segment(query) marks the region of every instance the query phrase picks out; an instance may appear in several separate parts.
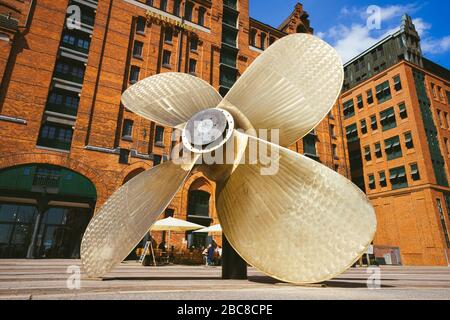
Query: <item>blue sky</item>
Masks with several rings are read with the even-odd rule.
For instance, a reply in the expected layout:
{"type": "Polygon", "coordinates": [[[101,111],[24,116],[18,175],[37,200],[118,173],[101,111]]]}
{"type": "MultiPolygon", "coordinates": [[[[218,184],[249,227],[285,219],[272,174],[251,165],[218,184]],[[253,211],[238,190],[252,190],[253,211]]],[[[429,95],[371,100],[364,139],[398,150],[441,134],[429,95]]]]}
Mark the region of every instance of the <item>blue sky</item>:
{"type": "MultiPolygon", "coordinates": [[[[401,24],[401,17],[405,12],[411,15],[422,38],[422,49],[426,57],[450,69],[450,26],[448,13],[450,12],[450,0],[430,0],[423,2],[417,2],[397,0],[393,1],[379,0],[366,1],[362,0],[302,0],[301,2],[306,10],[310,15],[311,24],[314,29],[314,33],[333,45],[339,52],[345,62],[366,49],[382,38],[396,29],[401,24]],[[372,5],[378,5],[381,9],[381,30],[368,30],[367,25],[367,8],[372,5]]],[[[250,0],[250,15],[256,19],[277,27],[293,10],[297,0],[250,0]]]]}

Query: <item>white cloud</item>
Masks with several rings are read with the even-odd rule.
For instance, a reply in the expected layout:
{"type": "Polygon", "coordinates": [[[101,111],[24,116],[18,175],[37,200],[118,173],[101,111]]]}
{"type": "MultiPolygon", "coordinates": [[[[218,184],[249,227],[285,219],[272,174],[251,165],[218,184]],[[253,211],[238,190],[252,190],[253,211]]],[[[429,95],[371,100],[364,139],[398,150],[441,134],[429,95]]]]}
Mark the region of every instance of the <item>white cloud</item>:
{"type": "Polygon", "coordinates": [[[382,21],[388,21],[394,18],[397,18],[402,16],[406,13],[412,14],[417,11],[421,9],[419,5],[415,3],[410,3],[412,4],[400,5],[392,5],[384,7],[381,7],[381,17],[382,21]]]}
{"type": "MultiPolygon", "coordinates": [[[[366,8],[356,7],[343,7],[340,12],[341,16],[352,22],[348,23],[342,23],[335,26],[324,32],[318,32],[317,36],[330,42],[340,54],[343,61],[346,62],[350,60],[387,36],[394,33],[399,29],[401,21],[399,18],[406,13],[411,14],[420,10],[421,6],[416,3],[411,3],[404,5],[392,5],[381,7],[381,14],[384,30],[369,30],[366,25],[367,14],[366,8]],[[348,17],[356,17],[354,19],[348,17]]],[[[421,18],[417,18],[412,21],[422,39],[422,48],[424,53],[435,54],[444,53],[450,51],[450,36],[437,39],[429,37],[429,31],[433,26],[421,18]]]]}
{"type": "Polygon", "coordinates": [[[436,54],[442,54],[447,52],[450,51],[450,35],[439,39],[431,38],[426,38],[421,41],[421,45],[423,53],[436,54]]]}
{"type": "Polygon", "coordinates": [[[353,24],[350,28],[341,25],[329,31],[334,34],[339,34],[342,36],[338,39],[337,39],[334,45],[335,49],[339,52],[343,61],[346,62],[350,60],[376,43],[384,37],[384,35],[380,37],[375,37],[370,35],[370,30],[365,26],[357,24],[353,24]]]}
{"type": "Polygon", "coordinates": [[[429,29],[430,30],[432,26],[432,25],[426,22],[421,18],[417,18],[412,20],[416,28],[416,30],[419,34],[420,37],[422,37],[426,35],[429,29]]]}

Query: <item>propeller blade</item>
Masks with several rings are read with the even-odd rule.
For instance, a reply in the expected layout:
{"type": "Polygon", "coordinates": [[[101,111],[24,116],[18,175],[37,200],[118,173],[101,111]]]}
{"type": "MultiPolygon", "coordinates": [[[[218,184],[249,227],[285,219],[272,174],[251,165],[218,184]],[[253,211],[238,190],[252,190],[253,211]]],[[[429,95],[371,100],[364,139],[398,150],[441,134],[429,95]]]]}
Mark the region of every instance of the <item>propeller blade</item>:
{"type": "Polygon", "coordinates": [[[81,246],[81,258],[84,269],[89,276],[95,278],[103,276],[124,260],[149,230],[153,224],[170,203],[187,178],[193,167],[193,164],[177,165],[171,161],[167,161],[137,176],[128,182],[112,195],[90,222],[84,235],[81,246]]]}
{"type": "Polygon", "coordinates": [[[126,90],[122,96],[122,102],[125,107],[131,111],[145,118],[168,127],[174,127],[188,121],[193,115],[202,110],[215,107],[220,103],[222,99],[219,93],[210,85],[205,81],[197,77],[188,74],[180,73],[162,73],[145,79],[137,83],[126,90]]]}
{"type": "Polygon", "coordinates": [[[234,115],[233,106],[245,115],[252,124],[255,129],[280,129],[280,144],[286,147],[290,146],[309,132],[329,113],[341,90],[344,76],[342,61],[335,49],[319,38],[306,34],[295,34],[284,37],[273,44],[255,60],[227,94],[219,107],[226,109],[234,115]]]}
{"type": "Polygon", "coordinates": [[[283,281],[300,284],[321,282],[333,278],[348,269],[367,249],[373,239],[376,228],[376,218],[373,208],[364,194],[347,179],[330,169],[304,156],[257,138],[248,136],[246,155],[256,153],[250,147],[257,144],[259,149],[266,148],[271,149],[272,165],[278,160],[279,170],[275,175],[261,175],[262,170],[268,168],[268,161],[242,162],[219,190],[217,209],[221,225],[231,245],[247,262],[268,275],[283,281]]]}

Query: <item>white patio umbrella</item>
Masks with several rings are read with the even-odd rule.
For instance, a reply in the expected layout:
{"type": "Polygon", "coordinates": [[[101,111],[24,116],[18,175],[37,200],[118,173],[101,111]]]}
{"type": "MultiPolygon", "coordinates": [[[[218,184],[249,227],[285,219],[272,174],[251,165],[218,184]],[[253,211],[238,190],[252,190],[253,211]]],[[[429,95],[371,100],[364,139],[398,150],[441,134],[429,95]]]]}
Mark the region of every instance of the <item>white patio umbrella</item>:
{"type": "Polygon", "coordinates": [[[167,231],[169,232],[168,239],[168,250],[170,250],[170,243],[171,231],[180,231],[180,232],[200,229],[205,227],[204,226],[193,223],[183,220],[170,217],[165,219],[157,221],[151,228],[151,231],[167,231]]]}
{"type": "Polygon", "coordinates": [[[217,234],[222,234],[222,229],[220,224],[217,224],[209,227],[194,231],[194,233],[200,233],[217,234]]]}

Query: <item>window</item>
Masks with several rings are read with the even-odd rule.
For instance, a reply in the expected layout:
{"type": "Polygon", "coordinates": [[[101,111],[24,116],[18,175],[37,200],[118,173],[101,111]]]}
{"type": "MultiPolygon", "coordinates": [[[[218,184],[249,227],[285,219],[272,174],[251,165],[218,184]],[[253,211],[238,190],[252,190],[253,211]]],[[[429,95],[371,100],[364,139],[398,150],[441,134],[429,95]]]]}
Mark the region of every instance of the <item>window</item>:
{"type": "Polygon", "coordinates": [[[357,105],[359,109],[362,109],[364,106],[363,99],[362,95],[358,95],[357,98],[357,105]]]}
{"type": "Polygon", "coordinates": [[[330,127],[330,134],[332,138],[336,138],[335,127],[334,125],[330,124],[329,129],[330,127]]]}
{"type": "Polygon", "coordinates": [[[371,155],[371,151],[370,146],[366,146],[364,149],[364,154],[366,161],[371,161],[372,159],[371,155]]]}
{"type": "Polygon", "coordinates": [[[438,86],[437,88],[438,94],[440,99],[443,100],[444,98],[443,94],[442,87],[438,86]]]}
{"type": "Polygon", "coordinates": [[[380,184],[381,187],[385,187],[387,186],[387,182],[385,172],[383,171],[381,172],[379,172],[380,184]]]}
{"type": "Polygon", "coordinates": [[[353,142],[357,140],[358,140],[358,135],[357,126],[358,125],[354,124],[347,127],[346,128],[346,135],[348,142],[353,142]]]}
{"type": "Polygon", "coordinates": [[[136,66],[131,66],[130,75],[130,83],[134,84],[135,83],[139,81],[140,68],[136,66]]]}
{"type": "Polygon", "coordinates": [[[276,40],[275,37],[271,36],[269,38],[269,46],[273,44],[276,40]]]}
{"type": "Polygon", "coordinates": [[[62,40],[63,46],[75,49],[75,50],[80,51],[86,53],[88,53],[90,45],[90,38],[87,38],[78,34],[79,35],[65,33],[62,40]]]}
{"type": "Polygon", "coordinates": [[[228,45],[233,47],[237,47],[237,41],[238,31],[233,29],[225,28],[224,27],[222,34],[222,42],[228,45]]]}
{"type": "Polygon", "coordinates": [[[374,175],[369,175],[368,178],[368,184],[370,189],[373,190],[376,188],[375,177],[374,175]]]}
{"type": "Polygon", "coordinates": [[[447,100],[447,104],[450,105],[450,91],[446,91],[447,100]]]}
{"type": "Polygon", "coordinates": [[[436,109],[436,116],[440,127],[443,128],[444,128],[443,125],[441,115],[441,111],[438,109],[436,109]]]}
{"type": "Polygon", "coordinates": [[[411,176],[414,181],[416,181],[420,180],[420,173],[418,167],[418,165],[416,164],[412,164],[410,165],[411,169],[411,176]]]}
{"type": "Polygon", "coordinates": [[[157,166],[157,165],[161,164],[162,160],[162,156],[160,155],[153,155],[153,166],[157,166]]]}
{"type": "Polygon", "coordinates": [[[378,58],[377,51],[375,50],[371,52],[372,57],[373,61],[377,61],[378,58]]]}
{"type": "Polygon", "coordinates": [[[202,26],[206,25],[205,24],[205,20],[206,10],[204,7],[200,7],[199,9],[198,20],[198,24],[202,26]]]}
{"type": "Polygon", "coordinates": [[[412,135],[410,132],[404,134],[405,140],[405,144],[408,150],[409,149],[413,149],[414,147],[414,145],[412,135]]]}
{"type": "Polygon", "coordinates": [[[47,147],[64,150],[70,150],[72,139],[73,131],[72,127],[68,126],[61,125],[49,123],[45,123],[41,129],[37,145],[40,146],[47,147]]]}
{"type": "Polygon", "coordinates": [[[80,98],[76,95],[63,91],[51,91],[48,100],[46,107],[46,110],[76,116],[79,104],[80,98]]]}
{"type": "Polygon", "coordinates": [[[189,73],[195,75],[196,73],[196,69],[197,61],[193,59],[190,59],[189,62],[189,73]]]}
{"type": "Polygon", "coordinates": [[[163,53],[163,66],[169,68],[171,67],[171,62],[170,64],[171,56],[171,52],[166,50],[164,50],[163,53]]]}
{"type": "Polygon", "coordinates": [[[188,215],[191,216],[196,216],[209,217],[209,203],[211,195],[208,193],[204,191],[196,190],[194,190],[189,192],[188,197],[188,215]]]}
{"type": "Polygon", "coordinates": [[[444,137],[444,141],[445,149],[448,156],[450,152],[449,143],[449,142],[448,138],[444,137]]]}
{"type": "Polygon", "coordinates": [[[129,160],[130,150],[121,148],[120,150],[119,159],[119,163],[124,164],[128,164],[129,162],[129,160]]]}
{"type": "Polygon", "coordinates": [[[82,83],[84,78],[84,66],[77,65],[73,64],[69,64],[61,61],[57,63],[56,68],[56,73],[55,71],[56,76],[69,81],[78,83],[82,83]]]}
{"type": "Polygon", "coordinates": [[[382,152],[381,145],[380,143],[376,143],[375,146],[375,154],[378,159],[381,158],[382,158],[382,152]]]}
{"type": "Polygon", "coordinates": [[[408,187],[407,178],[406,176],[405,167],[398,167],[400,168],[391,169],[390,172],[390,180],[392,187],[393,190],[395,190],[408,187]]]}
{"type": "Polygon", "coordinates": [[[316,137],[313,135],[310,134],[303,138],[304,152],[305,155],[314,156],[314,157],[317,156],[316,145],[316,137]]]}
{"type": "Polygon", "coordinates": [[[450,222],[450,195],[445,195],[445,200],[446,204],[447,214],[450,222]]]}
{"type": "Polygon", "coordinates": [[[164,127],[158,126],[156,126],[155,133],[155,145],[159,146],[163,146],[164,144],[164,127]]]}
{"type": "Polygon", "coordinates": [[[402,90],[402,85],[401,80],[399,75],[398,75],[393,78],[394,82],[394,87],[396,91],[398,91],[402,90]]]}
{"type": "Polygon", "coordinates": [[[389,130],[396,127],[397,126],[396,121],[394,108],[392,107],[380,113],[380,122],[382,126],[382,130],[385,131],[389,130]]]}
{"type": "Polygon", "coordinates": [[[374,116],[371,116],[371,127],[372,131],[374,131],[378,129],[378,126],[377,119],[376,115],[372,115],[374,116]]]}
{"type": "Polygon", "coordinates": [[[332,145],[332,151],[333,157],[336,161],[339,157],[338,156],[337,145],[333,144],[332,145]]]}
{"type": "Polygon", "coordinates": [[[174,1],[173,14],[176,16],[180,16],[181,0],[176,0],[174,1]]]}
{"type": "Polygon", "coordinates": [[[143,17],[139,17],[137,18],[136,29],[136,33],[143,34],[145,34],[146,24],[146,19],[143,17]]]}
{"type": "Polygon", "coordinates": [[[445,218],[441,201],[438,197],[437,200],[436,198],[439,213],[441,222],[441,224],[446,242],[447,246],[447,248],[450,248],[450,239],[447,228],[445,218]]]}
{"type": "Polygon", "coordinates": [[[143,44],[143,43],[139,41],[135,41],[134,43],[133,52],[133,56],[136,58],[142,58],[143,44]]]}
{"type": "Polygon", "coordinates": [[[436,98],[437,97],[435,88],[435,84],[431,83],[431,89],[433,97],[436,98]]]}
{"type": "Polygon", "coordinates": [[[350,100],[345,102],[344,102],[343,106],[344,118],[347,119],[355,115],[355,112],[353,99],[350,100]]]}
{"type": "Polygon", "coordinates": [[[385,81],[385,82],[381,84],[376,87],[376,93],[377,99],[380,104],[391,99],[391,92],[390,88],[389,81],[385,81]]]}
{"type": "Polygon", "coordinates": [[[187,2],[185,6],[185,19],[188,21],[192,21],[193,8],[194,6],[192,2],[187,2]]]}
{"type": "Polygon", "coordinates": [[[133,121],[128,119],[126,119],[123,124],[122,137],[122,138],[126,139],[131,140],[133,135],[133,121]]]}
{"type": "Polygon", "coordinates": [[[369,105],[374,103],[373,94],[371,89],[366,92],[367,94],[367,102],[369,105]]]}
{"type": "Polygon", "coordinates": [[[398,107],[399,107],[399,113],[401,118],[404,119],[408,118],[408,116],[407,109],[405,103],[400,103],[398,107]]]}
{"type": "Polygon", "coordinates": [[[368,130],[367,129],[367,125],[366,120],[362,120],[360,121],[361,129],[361,133],[363,134],[367,134],[368,130]]]}
{"type": "Polygon", "coordinates": [[[224,25],[225,24],[231,26],[234,28],[238,27],[237,26],[238,17],[238,13],[233,11],[225,10],[223,13],[222,21],[224,25]]]}
{"type": "Polygon", "coordinates": [[[449,127],[449,121],[448,117],[449,117],[447,112],[444,112],[443,120],[444,120],[445,129],[448,129],[449,127]]]}
{"type": "Polygon", "coordinates": [[[173,32],[172,28],[168,27],[165,28],[164,37],[164,42],[168,43],[172,43],[173,39],[173,32]]]}
{"type": "Polygon", "coordinates": [[[194,37],[193,36],[190,40],[190,50],[194,52],[196,52],[198,49],[198,38],[194,37]]]}
{"type": "Polygon", "coordinates": [[[153,6],[153,0],[146,0],[146,4],[149,6],[153,6]]]}
{"type": "Polygon", "coordinates": [[[397,136],[390,139],[385,140],[385,150],[387,157],[388,161],[396,159],[402,157],[402,150],[401,148],[399,136],[397,136]]]}
{"type": "Polygon", "coordinates": [[[260,47],[263,51],[265,48],[265,44],[267,36],[265,33],[261,33],[260,37],[261,39],[260,47]]]}
{"type": "Polygon", "coordinates": [[[252,29],[250,33],[250,44],[251,46],[256,47],[256,37],[257,31],[254,29],[252,29]]]}
{"type": "Polygon", "coordinates": [[[163,11],[167,11],[167,0],[160,0],[160,9],[163,11]]]}

